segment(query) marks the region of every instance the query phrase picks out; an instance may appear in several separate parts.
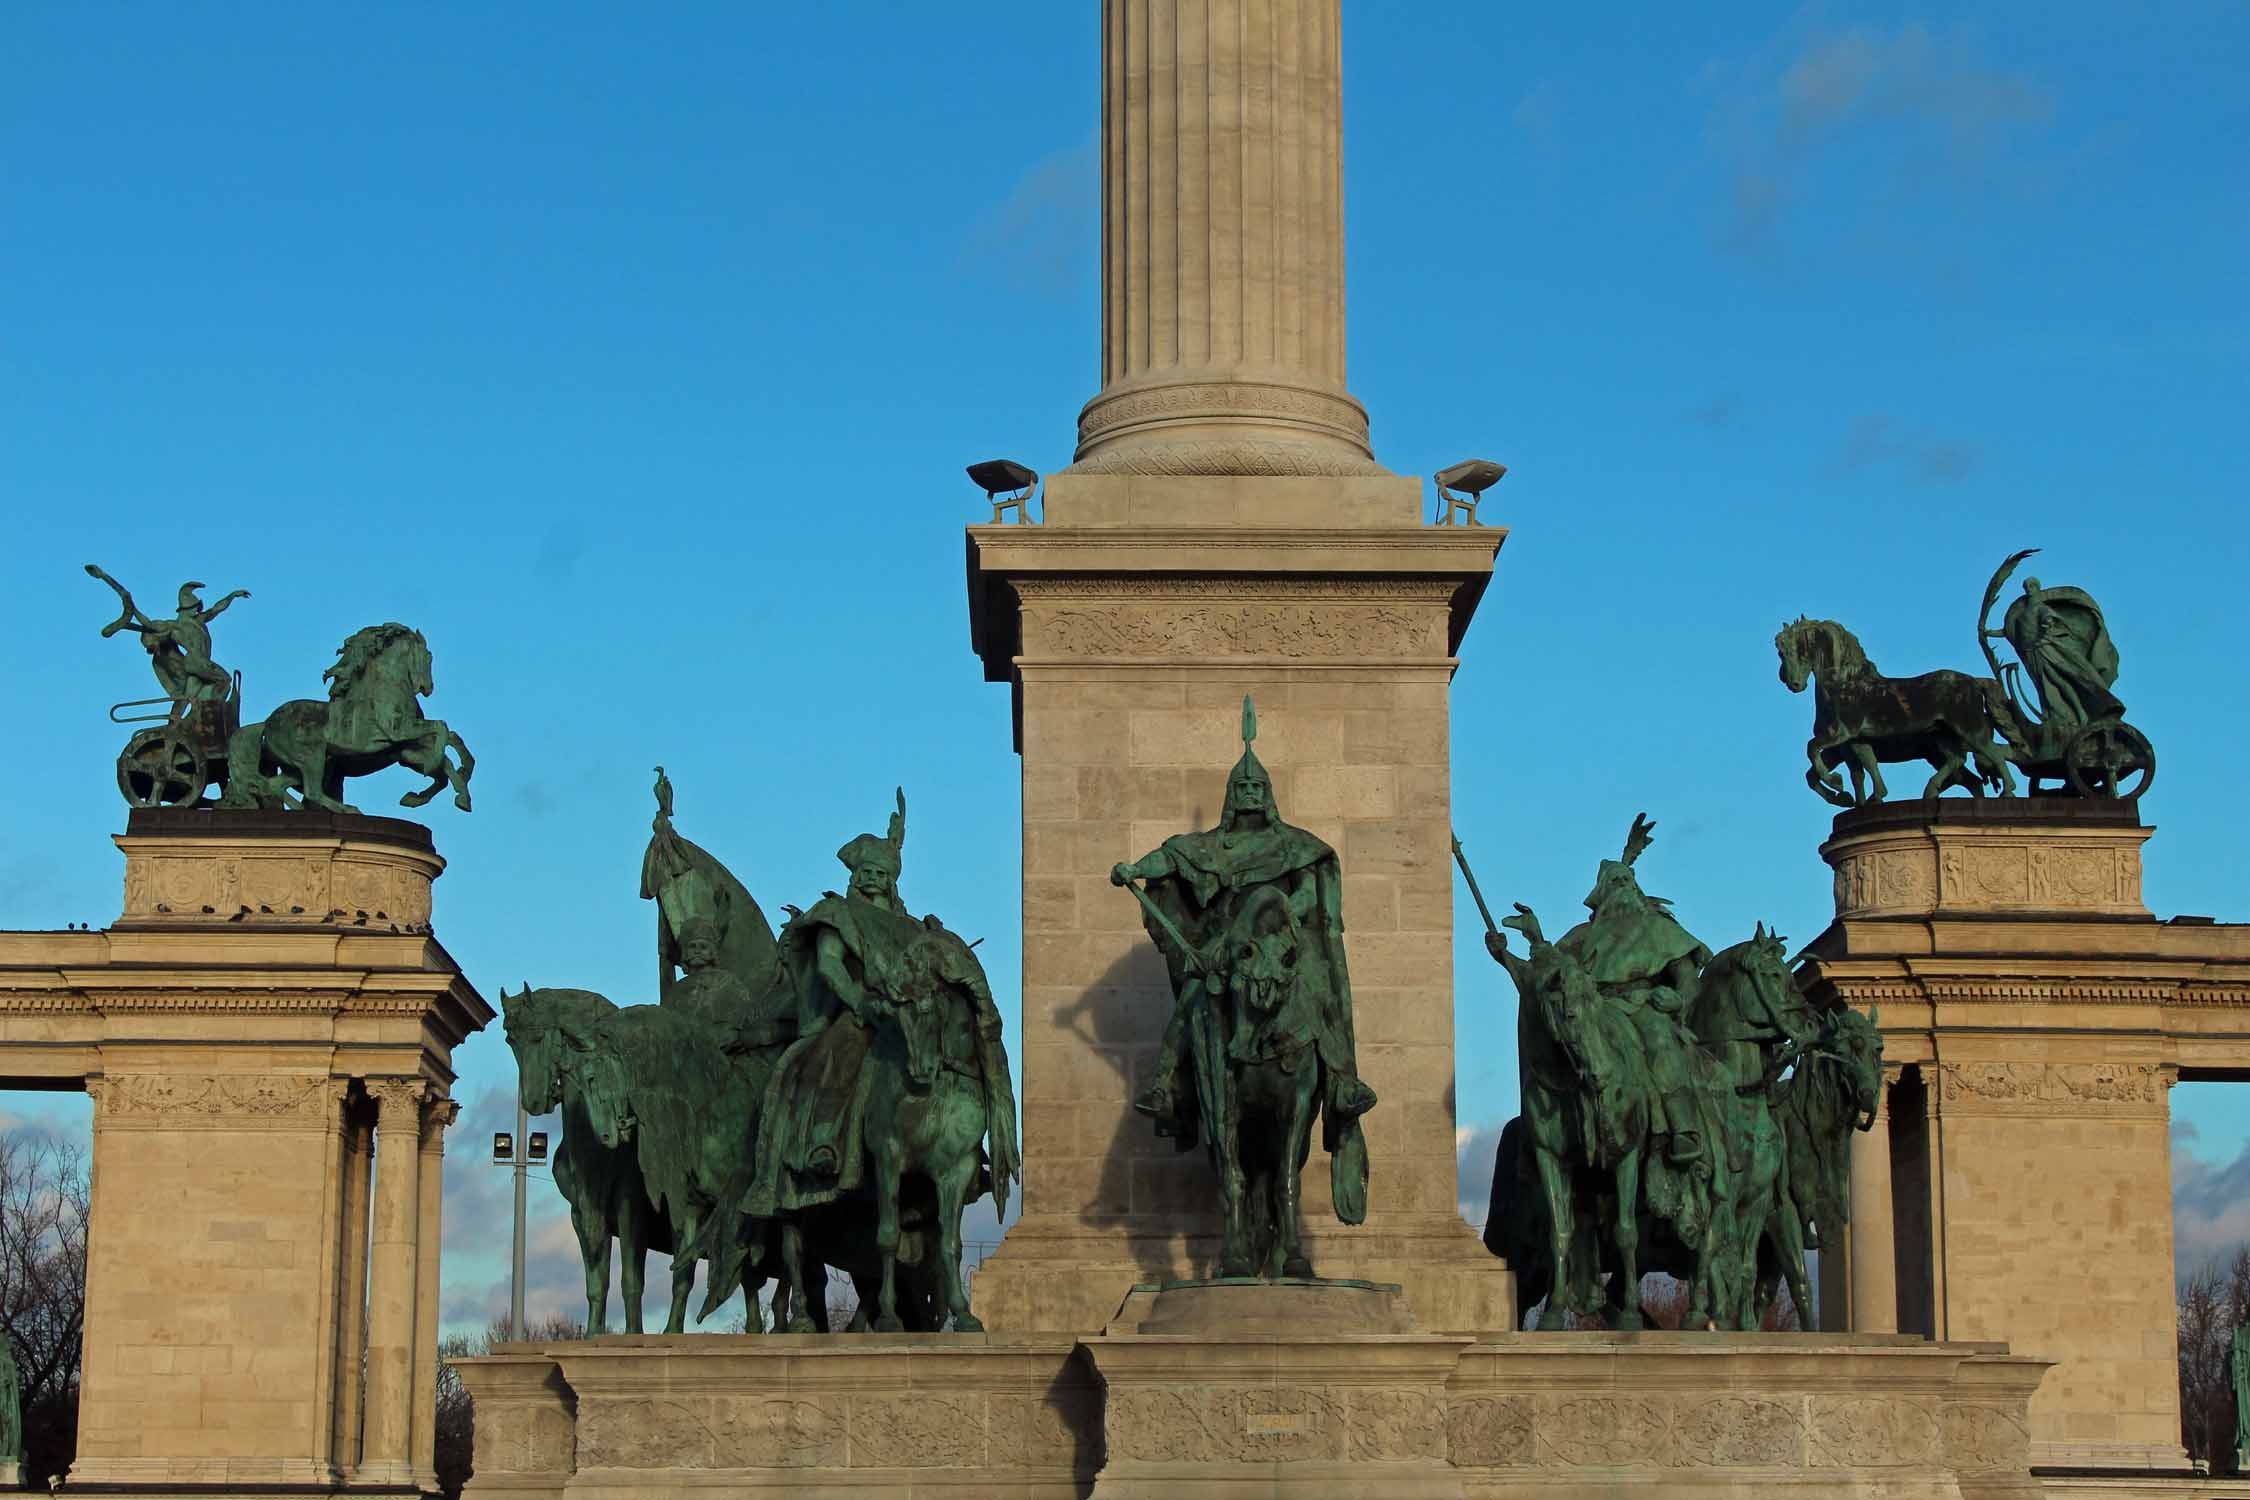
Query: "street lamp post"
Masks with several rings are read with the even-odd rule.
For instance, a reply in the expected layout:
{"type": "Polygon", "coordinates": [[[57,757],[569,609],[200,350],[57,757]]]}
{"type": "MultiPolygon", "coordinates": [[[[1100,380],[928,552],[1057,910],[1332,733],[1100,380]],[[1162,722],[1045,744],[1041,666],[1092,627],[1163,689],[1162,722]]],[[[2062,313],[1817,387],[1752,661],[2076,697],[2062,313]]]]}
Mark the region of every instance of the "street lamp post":
{"type": "Polygon", "coordinates": [[[510,1338],[520,1342],[526,1335],[525,1309],[527,1185],[529,1166],[546,1162],[548,1140],[544,1132],[530,1133],[528,1116],[518,1096],[515,1132],[495,1134],[493,1164],[511,1167],[514,1175],[510,1318],[510,1338]]]}

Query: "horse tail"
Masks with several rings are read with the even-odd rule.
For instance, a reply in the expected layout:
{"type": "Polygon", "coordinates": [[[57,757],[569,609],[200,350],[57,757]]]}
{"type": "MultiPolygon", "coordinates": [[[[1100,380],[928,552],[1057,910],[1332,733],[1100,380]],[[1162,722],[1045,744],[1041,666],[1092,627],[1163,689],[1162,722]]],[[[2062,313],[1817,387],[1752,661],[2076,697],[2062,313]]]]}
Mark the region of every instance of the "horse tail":
{"type": "Polygon", "coordinates": [[[1519,1223],[1526,1208],[1521,1176],[1524,1146],[1524,1123],[1520,1115],[1510,1119],[1503,1128],[1494,1157],[1488,1199],[1488,1214],[1482,1237],[1483,1242],[1492,1255],[1507,1258],[1510,1250],[1509,1229],[1519,1223]]]}
{"type": "Polygon", "coordinates": [[[228,782],[220,805],[232,808],[255,808],[272,805],[273,791],[262,767],[265,730],[265,721],[242,724],[229,739],[226,755],[228,782]]]}

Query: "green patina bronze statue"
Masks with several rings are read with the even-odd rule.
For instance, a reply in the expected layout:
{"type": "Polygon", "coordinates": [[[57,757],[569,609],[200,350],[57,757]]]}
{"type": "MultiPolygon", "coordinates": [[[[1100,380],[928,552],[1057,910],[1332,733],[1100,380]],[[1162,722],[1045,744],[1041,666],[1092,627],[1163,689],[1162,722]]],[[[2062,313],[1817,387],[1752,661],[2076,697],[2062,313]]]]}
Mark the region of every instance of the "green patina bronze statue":
{"type": "Polygon", "coordinates": [[[12,1468],[19,1463],[22,1453],[22,1395],[20,1373],[14,1354],[12,1339],[4,1333],[0,1333],[0,1467],[12,1468]]]}
{"type": "Polygon", "coordinates": [[[540,990],[502,999],[528,1111],[563,1113],[555,1179],[570,1201],[586,1267],[590,1328],[603,1328],[612,1240],[624,1251],[627,1331],[641,1330],[642,1260],[649,1249],[672,1254],[674,1294],[666,1331],[683,1331],[698,1261],[708,1262],[704,1318],[741,1287],[753,1306],[772,1281],[775,1328],[827,1331],[824,1266],[847,1272],[861,1293],[853,1328],[978,1329],[959,1276],[961,1209],[985,1190],[1002,1203],[1020,1168],[1007,1059],[989,986],[970,948],[933,917],[913,919],[896,892],[904,838],[904,796],[886,836],[862,835],[839,852],[852,876],[849,890],[794,914],[778,942],[753,896],[724,865],[673,827],[673,786],[659,767],[656,816],[642,866],[641,894],[658,906],[659,1005],[619,1008],[590,991],[540,990]]]}
{"type": "Polygon", "coordinates": [[[403,794],[401,806],[420,807],[451,786],[457,807],[469,811],[474,757],[446,723],[422,715],[419,698],[434,691],[430,651],[421,633],[394,622],[363,628],[346,640],[324,678],[330,684],[328,701],[296,700],[282,704],[263,722],[243,725],[232,737],[227,750],[228,783],[220,807],[282,809],[306,805],[337,813],[358,811],[341,800],[344,780],[400,765],[432,778],[430,786],[403,794]]]}
{"type": "Polygon", "coordinates": [[[1486,920],[1488,952],[1509,971],[1519,993],[1518,1042],[1523,1114],[1505,1127],[1495,1163],[1486,1243],[1517,1269],[1520,1315],[1543,1303],[1541,1328],[1561,1327],[1569,1314],[1641,1327],[1640,1278],[1664,1270],[1688,1285],[1687,1326],[1757,1329],[1784,1282],[1803,1320],[1812,1319],[1803,1255],[1847,1220],[1848,1132],[1871,1125],[1880,1078],[1880,1040],[1871,1020],[1845,1010],[1812,1015],[1789,974],[1784,943],[1761,926],[1751,939],[1713,955],[1640,887],[1634,864],[1651,843],[1653,824],[1637,816],[1619,860],[1604,860],[1586,901],[1590,918],[1551,943],[1528,906],[1495,926],[1457,840],[1454,849],[1486,920]],[[1500,927],[1523,934],[1529,954],[1517,957],[1500,927]]]}
{"type": "Polygon", "coordinates": [[[1359,1119],[1378,1101],[1357,1073],[1350,986],[1344,953],[1340,866],[1335,852],[1311,833],[1281,820],[1269,776],[1255,754],[1255,706],[1244,699],[1242,755],[1230,774],[1219,827],[1178,836],[1136,862],[1115,866],[1111,879],[1140,899],[1148,934],[1165,957],[1175,1000],[1152,1081],[1133,1102],[1182,1151],[1204,1142],[1220,1177],[1223,1277],[1312,1277],[1299,1237],[1299,1181],[1316,1116],[1322,1118],[1336,1214],[1346,1224],[1365,1220],[1368,1163],[1359,1119]]]}
{"type": "Polygon", "coordinates": [[[1782,682],[1793,691],[1814,690],[1815,716],[1806,781],[1826,801],[1849,808],[1887,796],[1880,763],[1923,760],[1934,770],[1921,795],[1932,798],[1957,785],[1977,796],[2015,791],[2011,767],[2027,776],[2029,794],[2138,799],[2153,778],[2155,759],[2147,739],[2124,721],[2124,705],[2113,691],[2120,663],[2100,608],[2085,590],[2047,587],[2028,578],[1997,629],[1988,624],[1993,606],[2014,569],[2036,548],[2010,556],[1993,575],[1980,608],[1978,642],[1993,675],[1987,678],[1946,670],[1901,679],[1880,675],[1850,631],[1833,621],[1798,618],[1776,635],[1782,682]],[[2005,640],[2019,660],[2002,664],[1992,642],[2005,640]],[[1850,774],[1848,790],[1837,771],[1850,774]]]}
{"type": "Polygon", "coordinates": [[[139,610],[128,591],[100,567],[88,563],[85,572],[109,586],[120,597],[121,613],[100,631],[105,639],[127,629],[135,630],[162,691],[162,697],[121,702],[110,709],[112,722],[151,725],[134,733],[117,759],[117,784],[131,807],[204,806],[206,791],[225,788],[227,743],[239,724],[239,680],[214,661],[209,623],[249,591],[237,589],[206,607],[196,594],[204,585],[192,581],[179,587],[177,615],[170,619],[153,618],[139,610]]]}

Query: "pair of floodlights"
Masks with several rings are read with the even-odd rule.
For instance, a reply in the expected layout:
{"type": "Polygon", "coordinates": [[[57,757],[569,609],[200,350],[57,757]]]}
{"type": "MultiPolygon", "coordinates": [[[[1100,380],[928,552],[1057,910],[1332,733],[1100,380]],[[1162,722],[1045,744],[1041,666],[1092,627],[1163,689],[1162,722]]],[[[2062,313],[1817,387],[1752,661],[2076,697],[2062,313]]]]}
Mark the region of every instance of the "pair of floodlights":
{"type": "Polygon", "coordinates": [[[502,1131],[494,1133],[492,1159],[494,1164],[511,1166],[518,1165],[537,1166],[547,1163],[549,1139],[545,1132],[527,1132],[525,1139],[525,1152],[520,1161],[517,1155],[514,1133],[502,1131]]]}
{"type": "MultiPolygon", "coordinates": [[[[1482,526],[1476,515],[1482,495],[1506,475],[1506,465],[1482,458],[1465,460],[1441,469],[1433,477],[1441,509],[1433,524],[1444,526],[1453,525],[1482,526]]],[[[1028,520],[1025,507],[1042,477],[1029,467],[1008,459],[994,459],[969,466],[966,473],[986,494],[993,507],[991,524],[1000,524],[1012,508],[1018,524],[1028,520]]]]}

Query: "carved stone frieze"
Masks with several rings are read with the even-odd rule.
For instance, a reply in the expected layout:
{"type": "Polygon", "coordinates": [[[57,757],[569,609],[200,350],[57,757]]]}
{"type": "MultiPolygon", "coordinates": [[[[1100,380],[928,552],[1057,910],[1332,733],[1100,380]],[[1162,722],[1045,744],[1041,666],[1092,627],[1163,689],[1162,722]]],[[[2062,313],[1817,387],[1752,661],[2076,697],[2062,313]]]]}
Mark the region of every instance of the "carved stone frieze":
{"type": "Polygon", "coordinates": [[[170,842],[127,839],[123,920],[134,923],[225,920],[304,924],[334,922],[404,929],[427,928],[432,916],[431,882],[441,866],[433,856],[383,848],[318,844],[261,848],[249,843],[200,848],[170,842]]]}
{"type": "Polygon", "coordinates": [[[1254,604],[1177,606],[1114,604],[1060,607],[1026,605],[1023,615],[1024,655],[1033,657],[1190,659],[1263,658],[1442,658],[1446,651],[1446,617],[1441,609],[1254,604]]]}
{"type": "Polygon", "coordinates": [[[854,1467],[911,1468],[955,1468],[980,1466],[985,1460],[985,1417],[981,1397],[932,1391],[892,1396],[859,1397],[852,1399],[849,1422],[851,1461],[854,1467]]]}
{"type": "Polygon", "coordinates": [[[1834,903],[1839,916],[1970,914],[1999,911],[2120,914],[2142,914],[2141,828],[2108,834],[2053,828],[1966,827],[1941,823],[1920,831],[1883,830],[1840,836],[1823,849],[1834,871],[1834,903]]]}
{"type": "Polygon", "coordinates": [[[1411,1388],[1390,1389],[1370,1388],[1348,1392],[1348,1417],[1344,1428],[1349,1458],[1358,1461],[1400,1461],[1444,1459],[1447,1445],[1447,1418],[1445,1398],[1440,1390],[1411,1388]]]}
{"type": "Polygon", "coordinates": [[[1964,1114],[2104,1115],[2160,1113],[2165,1105],[2165,1078],[2157,1064],[1996,1062],[1940,1063],[1940,1099],[1946,1112],[1964,1114]]]}
{"type": "Polygon", "coordinates": [[[1998,1470],[2021,1471],[2029,1464],[2029,1430],[2017,1416],[1992,1406],[1972,1403],[1957,1403],[1944,1406],[1940,1419],[1945,1459],[1958,1470],[1968,1472],[1998,1470]]]}
{"type": "Polygon", "coordinates": [[[473,1471],[488,1478],[509,1473],[568,1473],[575,1464],[577,1427],[571,1412],[551,1401],[518,1404],[487,1398],[477,1400],[474,1422],[473,1471]]]}
{"type": "Polygon", "coordinates": [[[158,1125],[166,1129],[321,1125],[338,1123],[346,1082],[320,1075],[256,1074],[224,1075],[145,1074],[129,1073],[89,1079],[86,1084],[104,1128],[158,1125]]]}
{"type": "Polygon", "coordinates": [[[1672,1446],[1673,1402],[1663,1397],[1604,1394],[1567,1396],[1556,1399],[1543,1414],[1538,1430],[1539,1453],[1542,1460],[1570,1467],[1624,1465],[1678,1467],[1672,1446]]]}
{"type": "Polygon", "coordinates": [[[707,1403],[686,1400],[605,1398],[596,1400],[580,1399],[577,1416],[577,1463],[580,1470],[607,1468],[640,1469],[706,1469],[713,1466],[717,1440],[704,1409],[707,1403]]]}
{"type": "Polygon", "coordinates": [[[1702,1467],[1797,1467],[1803,1463],[1804,1424],[1800,1411],[1776,1401],[1727,1396],[1692,1403],[1673,1420],[1673,1434],[1677,1452],[1684,1465],[1702,1467]]]}
{"type": "Polygon", "coordinates": [[[1927,1465],[1937,1458],[1939,1437],[1936,1413],[1932,1405],[1908,1399],[1818,1395],[1810,1399],[1808,1415],[1809,1459],[1813,1466],[1858,1470],[1872,1468],[1927,1465]]]}
{"type": "Polygon", "coordinates": [[[1458,1467],[1505,1467],[1531,1464],[1535,1456],[1536,1402],[1530,1395],[1455,1397],[1448,1401],[1446,1429],[1449,1459],[1458,1467]]]}
{"type": "Polygon", "coordinates": [[[842,1397],[794,1399],[790,1398],[745,1397],[714,1400],[706,1423],[713,1437],[713,1465],[719,1468],[840,1468],[846,1461],[847,1418],[842,1397]]]}

